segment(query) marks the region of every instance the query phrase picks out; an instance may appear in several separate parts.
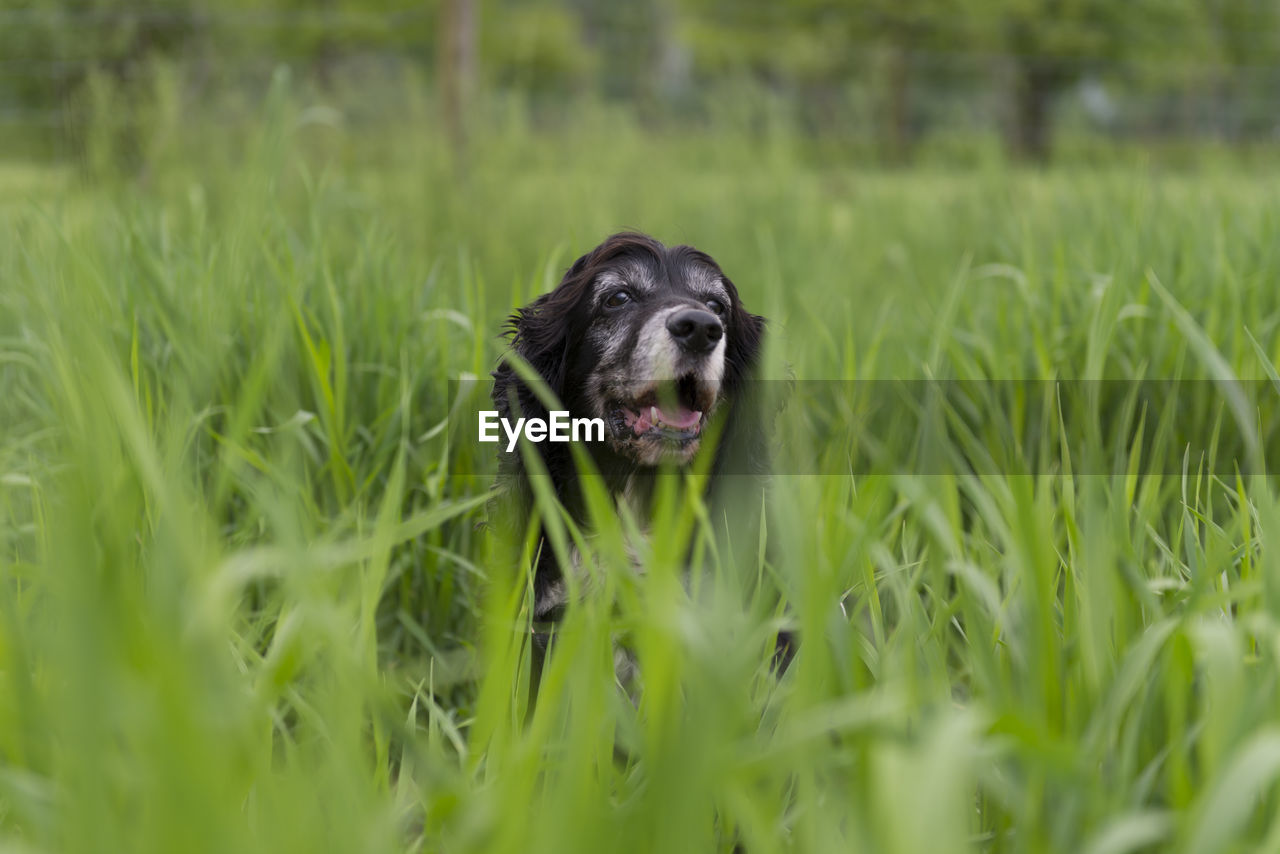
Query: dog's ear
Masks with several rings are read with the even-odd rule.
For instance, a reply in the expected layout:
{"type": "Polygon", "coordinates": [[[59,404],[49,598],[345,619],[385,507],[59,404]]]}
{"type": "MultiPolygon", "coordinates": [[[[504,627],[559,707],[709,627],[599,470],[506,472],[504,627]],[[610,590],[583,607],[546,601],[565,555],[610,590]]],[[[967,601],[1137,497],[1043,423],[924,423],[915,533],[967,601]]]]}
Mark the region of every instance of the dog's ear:
{"type": "Polygon", "coordinates": [[[769,450],[772,419],[767,417],[767,390],[758,375],[767,320],[742,308],[736,288],[726,281],[733,303],[729,318],[726,340],[724,386],[730,407],[712,464],[713,480],[710,499],[718,509],[716,526],[728,543],[740,543],[758,534],[765,479],[768,473],[770,459],[769,450]]]}
{"type": "MultiPolygon", "coordinates": [[[[564,397],[570,342],[571,316],[590,284],[591,277],[587,269],[592,252],[578,258],[565,274],[556,288],[509,316],[505,333],[510,339],[511,349],[534,369],[559,399],[564,397]]],[[[493,400],[502,417],[509,417],[512,391],[517,393],[522,417],[545,416],[546,409],[518,378],[505,358],[494,372],[493,400]]]]}
{"type": "Polygon", "coordinates": [[[726,343],[726,376],[731,386],[737,386],[751,378],[754,373],[760,358],[766,323],[765,318],[748,312],[737,297],[737,290],[733,287],[734,296],[732,314],[730,322],[731,330],[726,343]]]}

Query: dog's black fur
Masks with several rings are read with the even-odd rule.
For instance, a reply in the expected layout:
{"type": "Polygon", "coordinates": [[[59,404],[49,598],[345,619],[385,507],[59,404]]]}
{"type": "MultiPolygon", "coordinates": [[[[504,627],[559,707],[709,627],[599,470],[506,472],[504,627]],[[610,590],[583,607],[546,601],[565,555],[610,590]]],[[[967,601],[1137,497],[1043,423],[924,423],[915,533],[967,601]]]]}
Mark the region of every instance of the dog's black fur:
{"type": "MultiPolygon", "coordinates": [[[[667,247],[639,232],[614,234],[571,266],[557,287],[509,317],[510,348],[532,367],[573,417],[603,418],[607,424],[607,441],[586,444],[610,494],[646,501],[659,470],[685,469],[699,455],[704,428],[715,422],[720,431],[710,468],[708,496],[716,519],[738,519],[737,528],[755,535],[768,465],[767,419],[760,413],[753,378],[759,359],[766,320],[746,310],[733,283],[710,256],[690,246],[667,247]]],[[[544,443],[535,446],[555,493],[577,523],[587,521],[580,482],[568,444],[544,443]]],[[[566,608],[564,571],[544,542],[538,545],[533,584],[535,621],[555,622],[566,608]]],[[[505,359],[493,374],[492,399],[502,418],[548,418],[548,410],[505,359]]],[[[528,473],[520,452],[502,454],[506,523],[514,533],[523,532],[534,504],[528,473]]],[[[789,641],[780,638],[780,665],[789,657],[789,641]]],[[[539,663],[547,637],[538,635],[535,665],[539,663]]]]}

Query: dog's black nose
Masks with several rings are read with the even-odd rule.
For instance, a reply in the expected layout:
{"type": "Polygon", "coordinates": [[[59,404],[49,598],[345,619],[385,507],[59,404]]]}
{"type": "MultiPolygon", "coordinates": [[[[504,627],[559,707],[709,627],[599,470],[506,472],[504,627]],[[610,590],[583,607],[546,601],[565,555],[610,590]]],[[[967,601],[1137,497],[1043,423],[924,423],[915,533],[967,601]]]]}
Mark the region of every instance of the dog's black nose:
{"type": "Polygon", "coordinates": [[[667,319],[666,326],[672,336],[684,350],[698,354],[707,353],[714,349],[723,334],[723,327],[719,319],[709,311],[693,308],[676,311],[667,319]]]}

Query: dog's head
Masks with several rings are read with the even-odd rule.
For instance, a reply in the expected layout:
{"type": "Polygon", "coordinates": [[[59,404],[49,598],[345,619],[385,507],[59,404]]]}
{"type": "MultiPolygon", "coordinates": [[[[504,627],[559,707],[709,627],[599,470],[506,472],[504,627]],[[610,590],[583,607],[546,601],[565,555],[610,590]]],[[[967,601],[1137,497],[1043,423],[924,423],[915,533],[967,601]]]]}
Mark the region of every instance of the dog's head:
{"type": "MultiPolygon", "coordinates": [[[[612,236],[573,264],[556,289],[513,314],[509,322],[513,349],[534,367],[575,417],[603,418],[608,428],[607,442],[612,452],[640,466],[687,462],[696,454],[711,415],[735,394],[756,364],[765,321],[744,308],[734,285],[710,256],[689,246],[667,247],[643,234],[623,233],[612,236]]],[[[505,363],[495,374],[495,402],[503,410],[514,378],[505,363]]],[[[518,395],[523,415],[546,412],[531,395],[518,395]]]]}

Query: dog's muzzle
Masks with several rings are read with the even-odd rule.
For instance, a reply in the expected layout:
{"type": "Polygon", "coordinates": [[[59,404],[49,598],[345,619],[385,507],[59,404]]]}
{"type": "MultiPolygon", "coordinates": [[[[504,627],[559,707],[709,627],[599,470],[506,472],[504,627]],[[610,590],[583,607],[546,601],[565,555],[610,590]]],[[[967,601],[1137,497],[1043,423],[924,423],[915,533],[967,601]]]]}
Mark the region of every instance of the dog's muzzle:
{"type": "Polygon", "coordinates": [[[704,308],[686,303],[660,308],[642,324],[630,361],[622,370],[620,379],[604,387],[599,395],[614,449],[645,465],[655,465],[662,461],[687,462],[697,450],[710,413],[718,403],[723,376],[727,331],[720,318],[704,308]]]}

